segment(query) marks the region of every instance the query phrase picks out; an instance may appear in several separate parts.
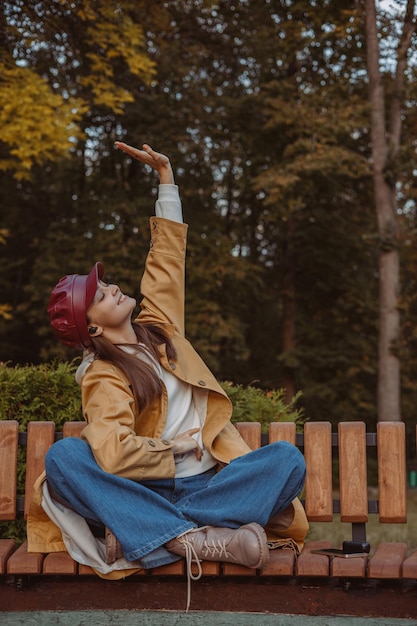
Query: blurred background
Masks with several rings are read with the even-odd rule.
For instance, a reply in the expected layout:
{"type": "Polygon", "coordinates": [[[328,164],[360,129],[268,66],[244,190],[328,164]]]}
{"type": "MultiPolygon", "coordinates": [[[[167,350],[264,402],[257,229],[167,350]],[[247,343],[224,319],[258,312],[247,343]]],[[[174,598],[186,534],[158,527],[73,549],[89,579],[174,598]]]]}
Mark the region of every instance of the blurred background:
{"type": "Polygon", "coordinates": [[[287,402],[295,396],[307,419],[337,421],[354,419],[364,421],[373,429],[378,419],[414,421],[417,396],[416,182],[417,94],[414,2],[251,0],[235,1],[73,0],[4,1],[0,25],[0,361],[6,366],[74,359],[77,355],[59,345],[50,331],[46,311],[50,291],[64,273],[87,273],[96,259],[104,262],[108,278],[133,296],[137,291],[149,240],[148,225],[157,193],[155,175],[113,148],[116,139],[138,146],[145,142],[170,156],[182,197],[185,220],[190,224],[187,275],[187,335],[220,380],[284,391],[287,402]]]}

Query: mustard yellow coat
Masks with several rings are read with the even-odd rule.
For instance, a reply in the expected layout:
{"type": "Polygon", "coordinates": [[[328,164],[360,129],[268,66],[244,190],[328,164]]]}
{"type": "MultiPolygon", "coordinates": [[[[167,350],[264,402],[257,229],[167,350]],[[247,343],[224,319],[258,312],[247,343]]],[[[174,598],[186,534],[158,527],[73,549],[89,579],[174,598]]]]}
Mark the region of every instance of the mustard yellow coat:
{"type": "MultiPolygon", "coordinates": [[[[232,410],[231,402],[213,375],[184,336],[184,278],[187,225],[154,216],[150,221],[151,231],[151,243],[141,284],[142,302],[137,322],[161,325],[173,341],[178,357],[174,364],[169,362],[162,345],[160,365],[182,380],[207,393],[207,414],[202,434],[204,446],[222,466],[233,459],[247,453],[250,449],[230,421],[232,410]]],[[[83,411],[87,424],[81,435],[89,444],[99,465],[106,471],[137,481],[175,476],[175,465],[171,442],[161,439],[167,416],[167,391],[142,412],[137,411],[128,379],[118,368],[105,361],[95,360],[86,371],[81,383],[83,411]]],[[[65,550],[60,531],[47,516],[41,507],[41,484],[45,478],[43,474],[37,482],[28,517],[28,551],[45,552],[65,550]]],[[[290,536],[301,546],[308,527],[303,509],[297,500],[294,505],[296,515],[292,527],[294,531],[290,536]]],[[[282,532],[274,534],[272,538],[283,537],[282,532]]]]}

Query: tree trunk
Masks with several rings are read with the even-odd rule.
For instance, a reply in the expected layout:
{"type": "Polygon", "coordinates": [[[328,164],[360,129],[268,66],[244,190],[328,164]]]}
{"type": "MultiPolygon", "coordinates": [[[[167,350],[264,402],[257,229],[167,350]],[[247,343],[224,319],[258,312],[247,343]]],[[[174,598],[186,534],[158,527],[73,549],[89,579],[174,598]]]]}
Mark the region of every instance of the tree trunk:
{"type": "Polygon", "coordinates": [[[284,361],[283,381],[282,385],[284,389],[284,402],[290,403],[296,393],[294,361],[295,339],[295,271],[293,241],[294,221],[291,215],[286,222],[285,250],[283,255],[284,259],[283,288],[283,293],[282,297],[283,309],[282,336],[282,350],[284,361]]]}
{"type": "Polygon", "coordinates": [[[375,0],[365,0],[366,25],[367,64],[369,83],[369,99],[371,107],[371,127],[374,191],[380,249],[379,254],[380,303],[379,326],[377,410],[379,421],[401,420],[400,395],[400,362],[395,350],[400,330],[400,319],[398,305],[398,299],[400,292],[400,271],[398,225],[396,201],[396,187],[395,164],[400,144],[402,104],[405,71],[407,63],[407,54],[415,28],[413,21],[415,0],[408,0],[402,35],[397,50],[397,65],[393,88],[388,133],[385,120],[385,103],[380,66],[375,0]]]}

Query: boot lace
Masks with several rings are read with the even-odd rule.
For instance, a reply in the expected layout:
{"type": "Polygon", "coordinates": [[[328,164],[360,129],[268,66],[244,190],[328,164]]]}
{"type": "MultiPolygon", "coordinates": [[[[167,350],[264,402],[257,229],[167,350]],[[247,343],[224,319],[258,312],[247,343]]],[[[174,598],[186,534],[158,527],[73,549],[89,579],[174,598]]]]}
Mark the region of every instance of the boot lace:
{"type": "Polygon", "coordinates": [[[199,580],[202,575],[202,569],[200,560],[197,554],[192,541],[191,541],[185,536],[179,539],[183,545],[185,552],[186,567],[187,579],[187,601],[186,612],[188,613],[190,605],[191,599],[191,580],[199,580]],[[194,574],[192,570],[192,563],[195,562],[197,566],[197,574],[194,574]]]}
{"type": "Polygon", "coordinates": [[[230,556],[226,549],[226,544],[225,540],[222,541],[218,540],[212,544],[208,544],[205,539],[203,546],[202,553],[204,557],[210,556],[211,557],[217,557],[216,560],[222,560],[222,556],[225,560],[230,556]]]}
{"type": "MultiPolygon", "coordinates": [[[[177,539],[184,545],[187,576],[187,605],[186,612],[188,612],[191,600],[191,580],[199,580],[202,575],[202,569],[201,562],[194,546],[192,539],[192,531],[177,539]],[[193,562],[196,563],[197,569],[197,574],[193,574],[192,567],[193,562]]],[[[201,552],[203,557],[211,556],[211,558],[216,557],[216,560],[220,560],[229,558],[229,553],[227,552],[225,539],[224,541],[216,540],[210,544],[205,540],[204,540],[201,552]]]]}

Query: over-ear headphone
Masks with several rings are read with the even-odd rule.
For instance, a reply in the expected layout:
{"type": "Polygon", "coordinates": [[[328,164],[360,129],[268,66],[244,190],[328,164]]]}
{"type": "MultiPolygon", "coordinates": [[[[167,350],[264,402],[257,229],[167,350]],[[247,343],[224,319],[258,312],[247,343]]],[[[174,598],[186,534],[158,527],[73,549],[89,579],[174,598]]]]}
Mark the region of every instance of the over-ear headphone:
{"type": "Polygon", "coordinates": [[[89,334],[93,334],[92,335],[96,333],[98,329],[97,327],[89,327],[88,330],[89,334]]]}

